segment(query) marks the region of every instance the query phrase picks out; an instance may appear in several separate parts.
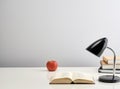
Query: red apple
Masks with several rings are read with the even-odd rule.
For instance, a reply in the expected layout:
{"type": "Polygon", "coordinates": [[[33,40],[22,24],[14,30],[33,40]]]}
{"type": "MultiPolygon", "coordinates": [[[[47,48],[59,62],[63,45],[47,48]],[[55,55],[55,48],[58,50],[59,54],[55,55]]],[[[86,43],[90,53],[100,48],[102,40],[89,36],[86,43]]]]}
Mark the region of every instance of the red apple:
{"type": "Polygon", "coordinates": [[[57,69],[58,65],[56,61],[55,60],[51,60],[47,62],[46,65],[47,69],[50,71],[55,71],[57,69]]]}

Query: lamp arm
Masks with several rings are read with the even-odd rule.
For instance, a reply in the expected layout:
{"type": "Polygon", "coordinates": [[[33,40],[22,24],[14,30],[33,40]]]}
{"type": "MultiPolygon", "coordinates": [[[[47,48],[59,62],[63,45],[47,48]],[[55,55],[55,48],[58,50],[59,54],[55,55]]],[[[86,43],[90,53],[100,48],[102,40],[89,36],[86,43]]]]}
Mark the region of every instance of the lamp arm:
{"type": "Polygon", "coordinates": [[[113,80],[115,76],[116,64],[116,55],[113,49],[109,47],[107,47],[108,49],[112,51],[114,55],[113,66],[113,80]]]}

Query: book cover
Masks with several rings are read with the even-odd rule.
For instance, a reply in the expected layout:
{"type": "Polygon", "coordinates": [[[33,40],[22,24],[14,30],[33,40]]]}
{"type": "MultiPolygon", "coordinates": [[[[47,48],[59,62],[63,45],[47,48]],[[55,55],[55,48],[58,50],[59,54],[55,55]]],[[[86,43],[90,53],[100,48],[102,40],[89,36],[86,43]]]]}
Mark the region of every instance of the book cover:
{"type": "MultiPolygon", "coordinates": [[[[98,70],[99,73],[111,73],[112,74],[113,73],[113,69],[102,69],[102,67],[99,67],[98,70]]],[[[116,69],[115,73],[118,74],[120,74],[120,69],[116,69]]]]}

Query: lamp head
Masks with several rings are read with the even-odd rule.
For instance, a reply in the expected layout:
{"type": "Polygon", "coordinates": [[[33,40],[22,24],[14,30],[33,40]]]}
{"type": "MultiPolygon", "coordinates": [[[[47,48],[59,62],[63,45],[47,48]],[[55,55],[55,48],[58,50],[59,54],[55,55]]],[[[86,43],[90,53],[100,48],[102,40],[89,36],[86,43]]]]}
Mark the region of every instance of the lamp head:
{"type": "Polygon", "coordinates": [[[99,57],[101,56],[107,46],[107,42],[108,42],[107,38],[102,38],[98,40],[93,43],[88,47],[85,49],[99,57]]]}

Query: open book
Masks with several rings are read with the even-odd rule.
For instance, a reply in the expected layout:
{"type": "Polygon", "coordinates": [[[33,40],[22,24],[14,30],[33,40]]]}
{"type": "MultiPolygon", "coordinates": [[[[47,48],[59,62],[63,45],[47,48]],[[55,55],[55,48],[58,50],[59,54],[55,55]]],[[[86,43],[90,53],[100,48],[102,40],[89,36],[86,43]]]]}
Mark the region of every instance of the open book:
{"type": "Polygon", "coordinates": [[[50,78],[50,84],[94,84],[95,83],[94,80],[93,76],[86,74],[85,74],[78,72],[61,72],[57,73],[53,76],[50,78]]]}

